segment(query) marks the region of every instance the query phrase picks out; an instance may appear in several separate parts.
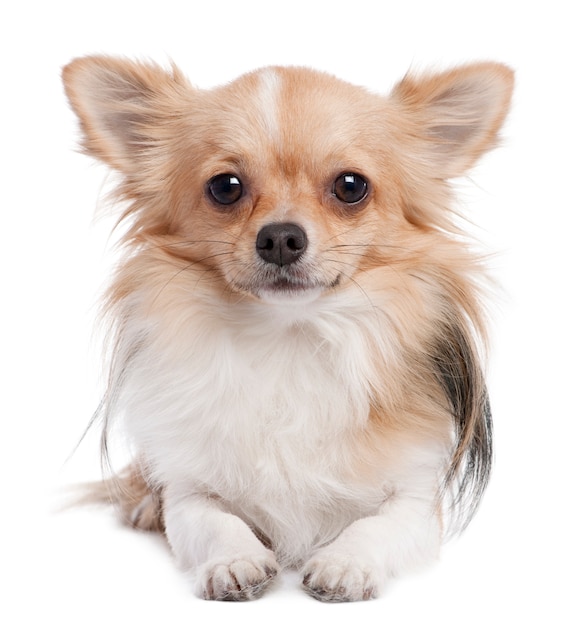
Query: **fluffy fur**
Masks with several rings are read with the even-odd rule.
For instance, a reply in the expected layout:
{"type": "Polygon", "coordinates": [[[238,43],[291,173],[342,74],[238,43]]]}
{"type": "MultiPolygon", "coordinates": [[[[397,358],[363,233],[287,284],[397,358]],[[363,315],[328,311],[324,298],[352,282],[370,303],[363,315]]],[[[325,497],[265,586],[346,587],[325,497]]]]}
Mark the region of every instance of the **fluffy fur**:
{"type": "Polygon", "coordinates": [[[135,450],[135,462],[106,486],[130,523],[142,528],[162,529],[198,594],[207,599],[250,599],[262,593],[282,567],[301,567],[304,589],[321,600],[346,601],[373,598],[388,579],[436,558],[445,529],[464,527],[474,512],[488,480],[492,454],[491,419],[481,363],[485,339],[480,293],[483,269],[453,220],[451,187],[447,181],[463,174],[494,144],[507,111],[513,83],[512,71],[496,63],[475,64],[432,75],[406,77],[385,97],[309,69],[273,67],[246,74],[231,84],[207,91],[192,87],[178,70],[102,56],[73,60],[63,71],[66,92],[81,124],[84,150],[121,173],[118,195],[124,206],[124,256],[105,299],[105,315],[111,327],[109,384],[98,416],[103,420],[104,446],[114,420],[128,436],[135,450]]]}

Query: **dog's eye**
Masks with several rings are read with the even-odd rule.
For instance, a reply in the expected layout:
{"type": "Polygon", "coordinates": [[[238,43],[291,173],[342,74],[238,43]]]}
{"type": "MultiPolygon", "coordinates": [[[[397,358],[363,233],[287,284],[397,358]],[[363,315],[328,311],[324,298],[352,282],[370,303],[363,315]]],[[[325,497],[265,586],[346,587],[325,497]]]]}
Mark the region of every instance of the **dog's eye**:
{"type": "Polygon", "coordinates": [[[230,205],[236,202],[241,198],[243,191],[243,187],[241,182],[238,177],[229,173],[217,175],[210,180],[207,187],[208,191],[211,196],[218,204],[225,205],[230,205]]]}
{"type": "Polygon", "coordinates": [[[343,173],[334,182],[332,190],[333,195],[342,202],[349,204],[356,204],[365,198],[368,192],[368,182],[361,176],[354,173],[343,173]]]}

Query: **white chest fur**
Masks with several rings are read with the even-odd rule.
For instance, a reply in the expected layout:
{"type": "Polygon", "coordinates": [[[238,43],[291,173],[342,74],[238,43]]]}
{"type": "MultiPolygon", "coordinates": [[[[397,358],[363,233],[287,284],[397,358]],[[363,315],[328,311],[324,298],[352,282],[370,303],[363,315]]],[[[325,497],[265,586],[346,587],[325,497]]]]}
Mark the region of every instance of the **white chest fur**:
{"type": "MultiPolygon", "coordinates": [[[[387,496],[387,483],[364,484],[353,474],[354,455],[353,444],[368,418],[376,366],[373,357],[383,339],[375,313],[362,313],[350,297],[348,305],[331,299],[296,310],[260,304],[220,310],[198,308],[193,314],[151,325],[138,353],[130,362],[120,398],[127,428],[138,449],[150,465],[154,478],[164,484],[177,483],[224,500],[228,507],[272,539],[290,559],[299,560],[301,553],[329,540],[351,521],[374,511],[387,496]]],[[[380,352],[387,354],[391,347],[382,344],[380,352]]]]}

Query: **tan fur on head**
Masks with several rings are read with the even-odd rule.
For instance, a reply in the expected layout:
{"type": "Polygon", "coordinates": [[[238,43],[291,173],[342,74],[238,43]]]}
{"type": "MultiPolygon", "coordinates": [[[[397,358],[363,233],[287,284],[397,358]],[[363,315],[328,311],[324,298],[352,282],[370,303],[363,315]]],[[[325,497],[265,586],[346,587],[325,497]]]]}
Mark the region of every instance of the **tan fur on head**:
{"type": "Polygon", "coordinates": [[[262,592],[282,565],[303,566],[305,588],[314,596],[329,601],[373,598],[384,580],[437,556],[443,510],[446,527],[465,527],[476,509],[488,481],[492,457],[491,417],[483,373],[485,327],[480,295],[485,272],[454,218],[451,179],[464,174],[481,155],[496,145],[513,89],[513,72],[498,63],[480,63],[422,76],[407,75],[388,96],[377,95],[323,73],[298,67],[266,67],[213,90],[194,89],[177,69],[104,57],[74,60],[63,72],[67,95],[81,122],[84,150],[120,172],[119,196],[125,203],[125,253],[105,300],[105,316],[111,327],[110,381],[102,407],[105,443],[112,420],[120,420],[140,459],[109,485],[124,517],[139,528],[164,529],[181,564],[194,578],[198,595],[214,599],[249,599],[262,592]]]}

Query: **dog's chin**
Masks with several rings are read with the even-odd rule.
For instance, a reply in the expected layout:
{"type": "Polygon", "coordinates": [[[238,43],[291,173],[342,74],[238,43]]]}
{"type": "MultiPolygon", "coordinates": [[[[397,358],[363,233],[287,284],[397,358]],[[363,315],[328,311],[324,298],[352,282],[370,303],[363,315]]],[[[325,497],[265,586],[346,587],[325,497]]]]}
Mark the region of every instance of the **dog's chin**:
{"type": "Polygon", "coordinates": [[[296,305],[307,304],[316,300],[326,291],[326,287],[319,285],[308,286],[288,285],[284,286],[278,285],[266,285],[253,292],[260,300],[268,303],[290,305],[296,305]]]}

